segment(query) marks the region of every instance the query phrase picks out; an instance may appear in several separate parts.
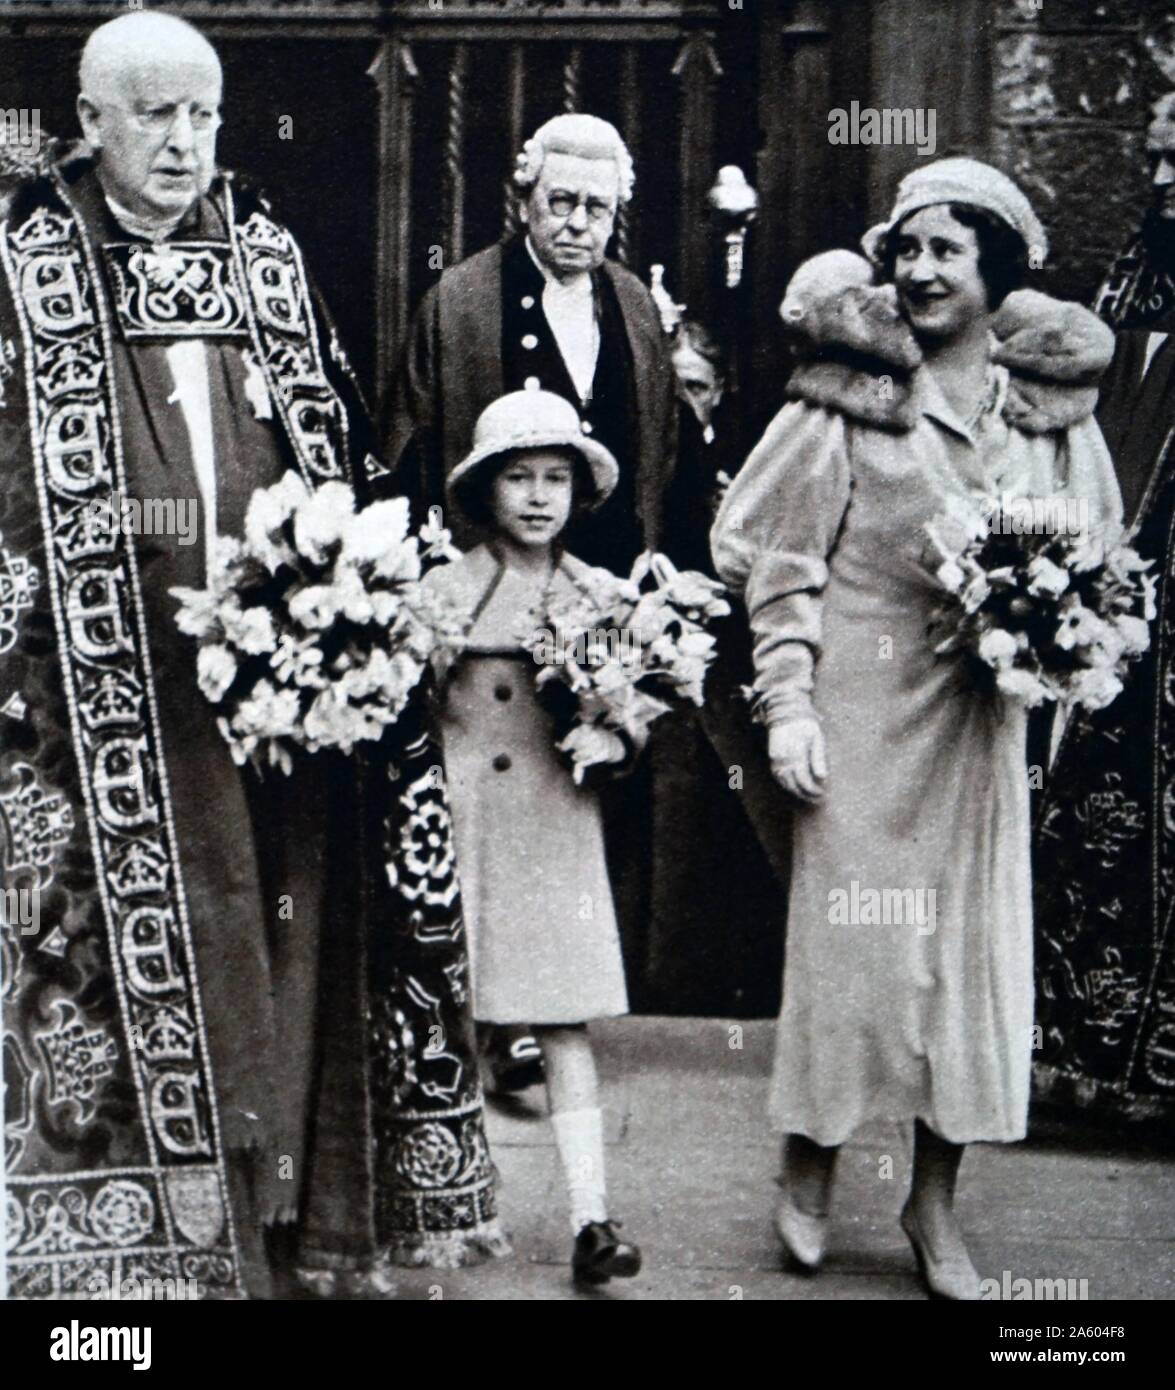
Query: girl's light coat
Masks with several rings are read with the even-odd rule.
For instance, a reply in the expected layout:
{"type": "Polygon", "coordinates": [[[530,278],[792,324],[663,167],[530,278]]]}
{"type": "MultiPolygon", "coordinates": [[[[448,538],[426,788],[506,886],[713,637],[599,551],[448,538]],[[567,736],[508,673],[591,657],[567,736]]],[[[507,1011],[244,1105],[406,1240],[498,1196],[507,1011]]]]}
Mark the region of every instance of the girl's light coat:
{"type": "MultiPolygon", "coordinates": [[[[627,1013],[628,1005],[614,906],[606,868],[600,810],[596,792],[576,785],[556,750],[554,723],[535,697],[535,659],[519,650],[519,637],[535,625],[528,617],[525,582],[482,544],[452,564],[431,570],[425,584],[477,618],[469,637],[472,647],[446,676],[440,698],[440,721],[472,967],[474,1017],[489,1022],[539,1024],[575,1023],[627,1013]]],[[[571,591],[592,572],[582,561],[564,555],[551,597],[571,591]]]]}

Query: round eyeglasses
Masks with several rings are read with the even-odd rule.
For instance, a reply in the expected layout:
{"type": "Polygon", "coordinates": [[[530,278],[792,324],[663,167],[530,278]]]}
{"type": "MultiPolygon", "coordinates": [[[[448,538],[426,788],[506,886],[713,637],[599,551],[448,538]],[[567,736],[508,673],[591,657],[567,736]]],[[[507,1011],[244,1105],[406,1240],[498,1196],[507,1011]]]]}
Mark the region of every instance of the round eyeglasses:
{"type": "Polygon", "coordinates": [[[568,194],[554,193],[548,196],[547,203],[549,211],[554,217],[565,220],[571,217],[578,206],[583,206],[590,221],[597,223],[605,222],[615,215],[616,208],[606,200],[595,198],[581,199],[568,194]]]}

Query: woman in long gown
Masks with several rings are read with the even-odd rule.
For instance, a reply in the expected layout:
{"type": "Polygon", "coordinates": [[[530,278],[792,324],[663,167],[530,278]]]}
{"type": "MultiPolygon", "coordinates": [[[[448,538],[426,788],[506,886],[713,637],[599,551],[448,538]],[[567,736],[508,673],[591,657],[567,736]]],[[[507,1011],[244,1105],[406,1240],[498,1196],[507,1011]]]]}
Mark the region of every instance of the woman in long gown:
{"type": "Polygon", "coordinates": [[[722,578],[745,594],[754,632],[756,716],[767,725],[773,771],[804,807],[796,818],[784,988],[769,1113],[786,1137],[775,1228],[795,1261],[813,1271],[823,1258],[834,1164],[840,1146],[867,1121],[915,1122],[913,1182],[901,1219],[931,1292],[954,1298],[978,1298],[979,1283],[953,1209],[956,1174],[966,1143],[1015,1141],[1026,1134],[1033,1012],[1028,800],[1022,708],[995,705],[965,686],[955,665],[935,656],[926,628],[939,592],[925,560],[925,524],[996,497],[1042,496],[1083,498],[1092,521],[1117,525],[1121,505],[1110,459],[1092,417],[1093,382],[1109,360],[1113,339],[1088,311],[1022,290],[1031,248],[1045,249],[1045,234],[1022,191],[998,171],[975,160],[949,159],[923,167],[903,180],[891,218],[864,240],[873,265],[842,251],[819,257],[797,272],[782,311],[816,351],[792,376],[786,404],[731,485],[711,537],[722,578]]]}

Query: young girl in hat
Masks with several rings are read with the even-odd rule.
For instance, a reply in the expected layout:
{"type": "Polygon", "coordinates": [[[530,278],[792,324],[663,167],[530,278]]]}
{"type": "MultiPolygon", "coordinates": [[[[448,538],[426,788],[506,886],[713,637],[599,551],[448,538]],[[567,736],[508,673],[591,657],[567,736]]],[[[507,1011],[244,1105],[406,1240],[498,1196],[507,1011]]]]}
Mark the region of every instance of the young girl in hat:
{"type": "MultiPolygon", "coordinates": [[[[441,726],[471,959],[474,1017],[488,1023],[533,1025],[544,1057],[552,1126],[570,1194],[574,1277],[596,1283],[639,1272],[639,1248],[621,1239],[608,1211],[605,1192],[603,1122],[587,1020],[626,1014],[627,995],[596,794],[576,782],[557,751],[554,720],[536,699],[536,661],[521,645],[542,624],[545,610],[610,577],[563,552],[560,537],[574,512],[601,504],[615,487],[619,469],[611,453],[584,435],[575,407],[554,393],[525,389],[495,400],[478,418],[472,452],[452,471],[445,488],[450,505],[478,527],[486,539],[457,561],[430,571],[425,583],[433,593],[472,621],[465,649],[442,681],[441,726]]],[[[632,751],[616,736],[601,730],[592,761],[622,764],[632,751]]]]}

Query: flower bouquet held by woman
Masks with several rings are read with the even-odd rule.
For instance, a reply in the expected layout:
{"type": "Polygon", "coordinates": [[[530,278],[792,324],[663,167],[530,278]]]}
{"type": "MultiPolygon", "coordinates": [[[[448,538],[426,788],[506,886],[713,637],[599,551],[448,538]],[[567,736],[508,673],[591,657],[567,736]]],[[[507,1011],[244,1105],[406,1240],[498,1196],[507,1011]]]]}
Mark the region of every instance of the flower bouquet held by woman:
{"type": "Polygon", "coordinates": [[[983,516],[971,515],[971,534],[961,547],[949,539],[955,518],[943,517],[925,526],[931,549],[930,566],[945,595],[930,616],[935,654],[960,661],[972,689],[987,695],[999,694],[1033,708],[1048,700],[1093,711],[1107,706],[1121,690],[1127,665],[1149,649],[1149,623],[1155,616],[1155,579],[1145,573],[1151,567],[1127,544],[1108,544],[1103,534],[1049,524],[1048,499],[1019,499],[1010,506],[996,506],[983,516]],[[1043,525],[1024,524],[1040,517],[1043,525]]]}
{"type": "Polygon", "coordinates": [[[575,597],[554,603],[536,615],[538,626],[522,644],[540,666],[535,685],[557,721],[559,750],[571,761],[575,783],[581,783],[588,768],[611,763],[616,736],[631,748],[642,745],[649,725],[676,704],[702,705],[704,675],[715,654],[715,640],[704,623],[730,612],[721,584],[698,572],[676,570],[667,557],[649,552],[639,557],[627,582],[603,570],[590,570],[575,597]]]}
{"type": "Polygon", "coordinates": [[[376,741],[400,718],[434,648],[459,638],[459,628],[447,619],[434,596],[425,597],[420,587],[421,560],[451,555],[447,532],[426,526],[418,536],[409,533],[407,500],[380,501],[357,511],[351,486],[332,480],[313,491],[291,470],[274,486],[256,491],[249,504],[243,540],[221,537],[216,564],[204,589],[173,588],[181,605],[176,619],[180,630],[198,639],[198,680],[205,697],[225,710],[217,723],[237,764],[266,762],[289,773],[292,748],[352,750],[359,742],[376,741]]]}

